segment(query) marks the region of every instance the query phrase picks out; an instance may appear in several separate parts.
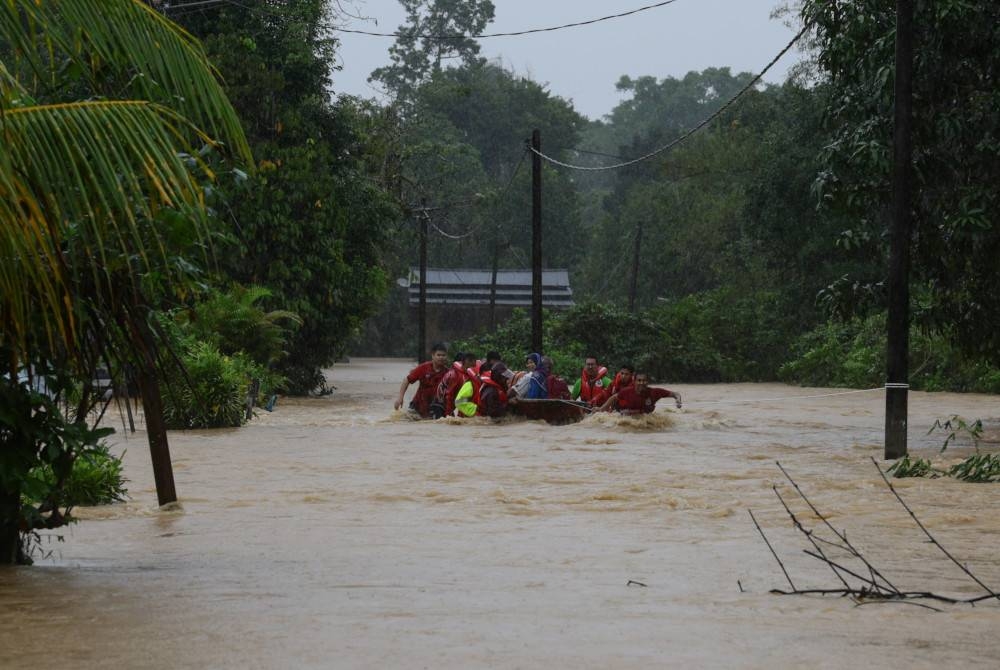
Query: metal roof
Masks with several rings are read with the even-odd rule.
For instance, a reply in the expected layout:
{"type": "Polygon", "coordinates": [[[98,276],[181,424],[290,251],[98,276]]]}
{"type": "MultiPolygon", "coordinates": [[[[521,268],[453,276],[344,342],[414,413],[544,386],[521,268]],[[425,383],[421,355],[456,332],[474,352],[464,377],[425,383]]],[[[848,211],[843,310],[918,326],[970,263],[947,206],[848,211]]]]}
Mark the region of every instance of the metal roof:
{"type": "MultiPolygon", "coordinates": [[[[452,269],[428,268],[426,272],[427,282],[427,304],[488,305],[490,301],[492,271],[488,269],[452,269]]],[[[532,295],[532,272],[524,270],[498,270],[496,285],[496,304],[506,306],[530,306],[532,295]]],[[[567,269],[549,269],[542,272],[542,300],[545,307],[568,307],[574,305],[567,269]]],[[[419,268],[411,267],[408,290],[410,305],[417,305],[419,301],[419,268]]]]}

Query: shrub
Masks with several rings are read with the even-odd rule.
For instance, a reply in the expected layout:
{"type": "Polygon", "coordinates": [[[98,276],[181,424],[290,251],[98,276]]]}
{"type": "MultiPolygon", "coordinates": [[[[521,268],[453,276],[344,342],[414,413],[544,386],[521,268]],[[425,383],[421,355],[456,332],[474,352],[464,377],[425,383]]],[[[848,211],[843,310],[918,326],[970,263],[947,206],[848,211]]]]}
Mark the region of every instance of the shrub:
{"type": "Polygon", "coordinates": [[[164,383],[163,401],[165,422],[169,428],[180,429],[226,427],[239,427],[246,421],[246,403],[248,390],[252,379],[267,377],[267,371],[242,354],[227,356],[207,342],[189,341],[180,353],[180,360],[183,370],[177,369],[168,383],[164,383]]]}
{"type": "MultiPolygon", "coordinates": [[[[110,453],[106,444],[102,443],[76,456],[71,471],[62,488],[55,495],[55,502],[60,506],[66,507],[103,505],[123,501],[127,497],[126,481],[122,473],[122,459],[110,453]]],[[[56,485],[56,478],[51,465],[42,465],[33,470],[29,477],[42,484],[36,491],[46,490],[50,491],[56,485]]],[[[35,496],[26,496],[25,502],[29,504],[38,504],[50,499],[50,494],[46,493],[35,499],[35,496]]]]}

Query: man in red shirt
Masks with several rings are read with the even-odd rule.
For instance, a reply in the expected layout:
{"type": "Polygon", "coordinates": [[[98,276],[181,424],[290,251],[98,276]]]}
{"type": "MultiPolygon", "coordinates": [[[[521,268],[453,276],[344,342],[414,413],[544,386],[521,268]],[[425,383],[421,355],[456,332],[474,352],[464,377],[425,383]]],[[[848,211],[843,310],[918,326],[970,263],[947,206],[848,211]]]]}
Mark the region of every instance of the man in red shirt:
{"type": "Polygon", "coordinates": [[[635,369],[631,363],[622,364],[620,371],[615,376],[610,389],[610,395],[614,395],[618,393],[624,388],[633,385],[635,369]]]}
{"type": "Polygon", "coordinates": [[[412,369],[404,379],[400,387],[397,399],[394,404],[394,408],[398,410],[402,407],[406,391],[411,384],[419,381],[419,386],[410,404],[410,409],[416,412],[423,418],[430,418],[430,405],[436,396],[437,390],[444,376],[450,368],[447,359],[447,349],[444,344],[438,343],[432,347],[430,361],[421,364],[412,369]]]}
{"type": "Polygon", "coordinates": [[[665,389],[649,387],[648,376],[643,371],[635,374],[633,385],[624,388],[616,394],[610,397],[601,407],[601,411],[609,411],[616,406],[623,415],[633,415],[653,412],[657,401],[665,397],[671,397],[675,399],[677,408],[682,408],[682,399],[679,393],[665,389]]]}

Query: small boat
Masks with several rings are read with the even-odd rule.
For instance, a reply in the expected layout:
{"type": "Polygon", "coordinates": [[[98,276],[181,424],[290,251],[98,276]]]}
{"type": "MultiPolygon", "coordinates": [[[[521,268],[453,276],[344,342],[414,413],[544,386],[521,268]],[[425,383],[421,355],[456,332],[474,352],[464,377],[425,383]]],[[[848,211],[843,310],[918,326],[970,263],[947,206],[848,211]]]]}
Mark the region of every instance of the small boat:
{"type": "Polygon", "coordinates": [[[587,402],[558,399],[520,399],[517,403],[509,405],[509,409],[512,413],[519,414],[533,420],[543,420],[550,424],[561,425],[578,422],[588,413],[592,410],[587,402]]]}

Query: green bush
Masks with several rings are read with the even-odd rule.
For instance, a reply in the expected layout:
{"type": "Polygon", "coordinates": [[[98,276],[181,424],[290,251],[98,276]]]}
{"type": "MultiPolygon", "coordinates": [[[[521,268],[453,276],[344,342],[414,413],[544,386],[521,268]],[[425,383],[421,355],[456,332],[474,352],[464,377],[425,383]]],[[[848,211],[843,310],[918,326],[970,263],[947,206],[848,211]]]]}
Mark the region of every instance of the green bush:
{"type": "MultiPolygon", "coordinates": [[[[792,349],[794,358],[780,367],[779,378],[787,382],[811,386],[826,386],[860,388],[877,387],[884,383],[886,372],[886,317],[884,312],[864,318],[827,322],[798,338],[792,349]]],[[[925,333],[915,326],[910,330],[910,369],[909,382],[913,390],[1000,393],[1000,371],[986,360],[971,360],[964,356],[942,336],[925,333]]]]}
{"type": "Polygon", "coordinates": [[[179,369],[163,387],[164,418],[168,428],[179,429],[237,427],[246,422],[246,401],[251,380],[267,376],[267,371],[243,354],[225,355],[212,345],[204,342],[189,341],[180,353],[180,360],[183,370],[179,369]]]}
{"type": "Polygon", "coordinates": [[[271,291],[261,287],[244,287],[236,285],[224,292],[215,292],[188,311],[178,313],[177,318],[185,334],[201,341],[211,343],[222,353],[232,355],[243,352],[253,361],[266,366],[276,363],[286,357],[285,349],[288,337],[293,329],[301,324],[301,319],[294,313],[284,310],[266,312],[256,304],[271,295],[271,291]]]}
{"type": "MultiPolygon", "coordinates": [[[[55,495],[55,500],[58,505],[64,507],[104,505],[124,501],[127,495],[126,482],[122,472],[122,459],[110,453],[106,444],[102,443],[81,453],[75,458],[69,475],[62,487],[55,495]]],[[[56,478],[51,465],[42,465],[32,470],[30,477],[42,485],[34,490],[50,490],[56,485],[56,478]]],[[[37,505],[49,499],[51,495],[47,493],[35,499],[31,496],[26,496],[25,503],[37,505]]]]}

